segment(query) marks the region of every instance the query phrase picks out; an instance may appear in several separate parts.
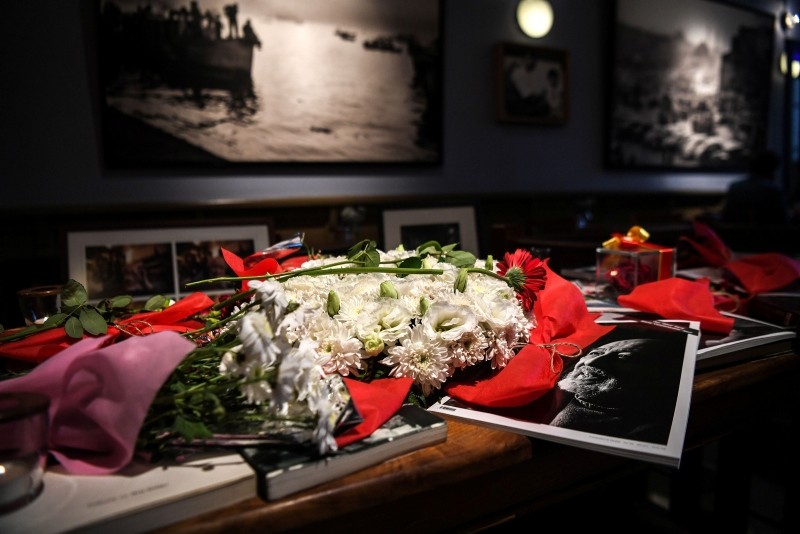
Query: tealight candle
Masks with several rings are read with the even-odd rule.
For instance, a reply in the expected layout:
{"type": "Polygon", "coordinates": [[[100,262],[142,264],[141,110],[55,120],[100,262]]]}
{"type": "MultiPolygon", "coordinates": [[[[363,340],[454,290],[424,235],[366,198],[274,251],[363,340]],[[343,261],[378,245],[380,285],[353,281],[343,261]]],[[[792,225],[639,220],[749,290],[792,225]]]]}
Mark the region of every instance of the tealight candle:
{"type": "Polygon", "coordinates": [[[4,513],[22,506],[34,499],[43,489],[43,478],[47,456],[47,440],[49,399],[39,393],[0,393],[0,513],[4,513]]]}

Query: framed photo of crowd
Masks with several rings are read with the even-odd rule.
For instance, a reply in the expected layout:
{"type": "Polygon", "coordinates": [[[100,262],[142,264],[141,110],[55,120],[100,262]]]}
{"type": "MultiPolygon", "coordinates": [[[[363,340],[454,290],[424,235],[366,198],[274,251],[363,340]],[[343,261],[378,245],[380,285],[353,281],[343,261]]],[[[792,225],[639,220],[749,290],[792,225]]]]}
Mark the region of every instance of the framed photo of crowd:
{"type": "Polygon", "coordinates": [[[773,56],[774,15],[747,8],[711,0],[676,0],[666,3],[659,0],[616,0],[610,80],[610,105],[607,112],[606,166],[612,168],[710,170],[730,171],[744,169],[753,155],[766,147],[772,74],[775,63],[773,56]]]}

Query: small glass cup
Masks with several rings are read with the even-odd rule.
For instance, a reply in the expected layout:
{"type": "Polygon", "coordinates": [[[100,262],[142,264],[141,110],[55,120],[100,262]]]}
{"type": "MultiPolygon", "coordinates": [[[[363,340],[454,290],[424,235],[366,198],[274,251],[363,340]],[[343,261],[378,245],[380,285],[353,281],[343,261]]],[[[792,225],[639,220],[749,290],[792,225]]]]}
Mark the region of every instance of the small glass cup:
{"type": "Polygon", "coordinates": [[[61,303],[61,293],[64,286],[58,285],[46,285],[22,289],[17,292],[19,306],[25,321],[26,326],[44,323],[49,316],[59,312],[61,303]]]}
{"type": "Polygon", "coordinates": [[[17,393],[0,393],[0,514],[22,507],[37,497],[43,489],[43,478],[46,467],[49,398],[41,394],[21,392],[17,393]]]}

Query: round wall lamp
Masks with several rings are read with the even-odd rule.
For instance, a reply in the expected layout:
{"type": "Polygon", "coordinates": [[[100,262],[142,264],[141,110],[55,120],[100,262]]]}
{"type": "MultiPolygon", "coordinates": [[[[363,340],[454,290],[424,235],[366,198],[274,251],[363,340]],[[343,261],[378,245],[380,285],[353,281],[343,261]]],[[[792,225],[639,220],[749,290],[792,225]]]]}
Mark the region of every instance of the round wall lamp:
{"type": "Polygon", "coordinates": [[[520,0],[516,10],[517,21],[522,31],[528,36],[534,38],[540,38],[546,35],[552,27],[553,21],[553,11],[549,2],[545,0],[520,0]]]}

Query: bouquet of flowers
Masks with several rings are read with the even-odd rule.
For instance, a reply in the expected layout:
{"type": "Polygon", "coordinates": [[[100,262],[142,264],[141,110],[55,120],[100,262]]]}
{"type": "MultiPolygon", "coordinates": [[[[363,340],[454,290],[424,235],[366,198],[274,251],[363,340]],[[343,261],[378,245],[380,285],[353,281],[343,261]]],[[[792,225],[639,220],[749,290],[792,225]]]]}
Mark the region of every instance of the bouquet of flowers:
{"type": "MultiPolygon", "coordinates": [[[[524,251],[506,254],[503,261],[477,260],[472,254],[431,241],[413,250],[378,251],[374,242],[365,241],[351,248],[345,257],[310,257],[286,271],[271,257],[242,260],[225,251],[229,264],[239,276],[192,282],[191,287],[224,280],[242,281],[242,290],[219,302],[210,301],[202,311],[179,319],[188,324],[199,320],[201,328],[185,328],[182,335],[196,344],[179,362],[155,395],[139,432],[139,447],[152,449],[164,445],[233,442],[240,438],[272,440],[290,437],[293,442],[312,442],[321,454],[337,449],[336,436],[347,419],[349,396],[342,377],[366,382],[395,377],[413,382],[412,394],[419,403],[436,394],[446,381],[474,368],[503,369],[529,340],[535,325],[533,305],[545,282],[545,264],[524,251]],[[247,436],[241,436],[242,422],[248,422],[247,436]]],[[[114,328],[120,340],[148,334],[159,313],[166,314],[182,303],[170,305],[162,299],[151,300],[148,305],[162,310],[122,316],[119,300],[89,306],[84,288],[73,281],[66,285],[62,312],[34,331],[61,328],[74,337],[106,334],[114,328]]],[[[9,345],[11,335],[0,339],[9,345]]]]}

